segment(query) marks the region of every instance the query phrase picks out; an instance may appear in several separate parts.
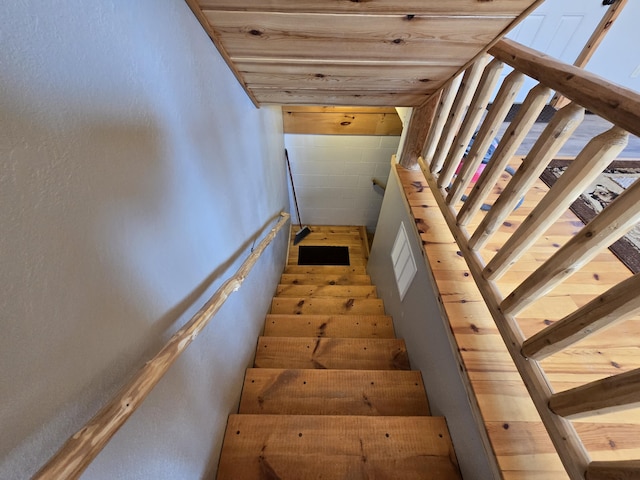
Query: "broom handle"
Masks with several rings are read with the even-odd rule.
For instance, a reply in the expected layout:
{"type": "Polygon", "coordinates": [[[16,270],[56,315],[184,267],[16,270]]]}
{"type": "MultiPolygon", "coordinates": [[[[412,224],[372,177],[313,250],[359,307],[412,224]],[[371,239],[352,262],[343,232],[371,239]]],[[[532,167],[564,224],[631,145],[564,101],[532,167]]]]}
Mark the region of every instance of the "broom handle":
{"type": "Polygon", "coordinates": [[[299,223],[299,228],[302,229],[302,224],[298,207],[298,203],[297,201],[294,183],[288,153],[286,148],[285,150],[285,154],[288,170],[291,183],[295,206],[299,223]]]}

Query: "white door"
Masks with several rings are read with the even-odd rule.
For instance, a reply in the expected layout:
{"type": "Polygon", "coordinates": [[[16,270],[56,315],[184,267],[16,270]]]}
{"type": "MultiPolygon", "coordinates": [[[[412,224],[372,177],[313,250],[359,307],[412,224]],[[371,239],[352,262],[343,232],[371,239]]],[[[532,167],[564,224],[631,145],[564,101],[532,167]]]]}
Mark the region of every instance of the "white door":
{"type": "MultiPolygon", "coordinates": [[[[522,44],[557,58],[572,65],[609,7],[602,4],[602,0],[547,0],[533,12],[506,36],[522,44]]],[[[535,81],[528,78],[516,101],[522,103],[528,91],[536,85],[535,81]]],[[[505,68],[505,75],[511,71],[505,68]]]]}

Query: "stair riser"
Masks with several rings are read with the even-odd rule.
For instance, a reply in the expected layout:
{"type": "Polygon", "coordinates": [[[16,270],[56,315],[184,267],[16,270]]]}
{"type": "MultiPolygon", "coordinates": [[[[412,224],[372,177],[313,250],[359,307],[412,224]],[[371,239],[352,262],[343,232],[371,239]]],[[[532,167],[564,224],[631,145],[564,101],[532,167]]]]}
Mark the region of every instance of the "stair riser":
{"type": "Polygon", "coordinates": [[[339,286],[323,285],[319,286],[307,285],[295,285],[279,284],[276,291],[276,296],[283,297],[281,296],[302,297],[306,296],[345,297],[377,298],[376,287],[367,285],[359,286],[339,286]]]}
{"type": "Polygon", "coordinates": [[[359,338],[396,338],[391,317],[387,316],[330,315],[303,315],[269,314],[265,322],[264,336],[297,337],[359,338]]]}
{"type": "Polygon", "coordinates": [[[332,314],[384,315],[384,306],[382,300],[377,299],[347,298],[304,297],[275,297],[272,302],[271,314],[332,314]]]}
{"type": "Polygon", "coordinates": [[[372,415],[395,416],[416,416],[429,415],[429,408],[420,372],[414,371],[380,371],[263,369],[247,369],[239,413],[244,414],[331,415],[372,415]]]}
{"type": "Polygon", "coordinates": [[[322,275],[318,274],[314,275],[309,274],[305,275],[287,274],[283,274],[280,280],[281,284],[314,285],[371,285],[371,278],[367,275],[322,275]]]}
{"type": "Polygon", "coordinates": [[[259,368],[330,369],[380,370],[409,370],[410,367],[404,341],[397,339],[363,339],[260,337],[257,348],[254,366],[259,368]]]}
{"type": "Polygon", "coordinates": [[[289,479],[311,479],[324,478],[336,480],[360,478],[417,479],[429,478],[443,480],[459,478],[445,422],[442,418],[427,417],[301,416],[256,415],[230,415],[218,472],[218,480],[289,479]]]}

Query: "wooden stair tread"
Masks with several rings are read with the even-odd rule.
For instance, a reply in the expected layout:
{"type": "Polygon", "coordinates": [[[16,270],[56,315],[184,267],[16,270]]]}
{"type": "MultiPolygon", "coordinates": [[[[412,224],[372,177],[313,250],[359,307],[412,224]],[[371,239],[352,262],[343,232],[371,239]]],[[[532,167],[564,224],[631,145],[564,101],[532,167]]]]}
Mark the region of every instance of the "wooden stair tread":
{"type": "Polygon", "coordinates": [[[381,315],[385,314],[383,301],[379,299],[352,297],[332,298],[334,297],[274,297],[272,302],[271,313],[296,314],[346,314],[381,315]]]}
{"type": "Polygon", "coordinates": [[[297,337],[331,337],[354,338],[395,338],[392,317],[384,315],[309,315],[281,314],[269,314],[266,318],[264,332],[264,336],[297,337]]]}
{"type": "Polygon", "coordinates": [[[429,415],[429,407],[420,371],[340,370],[281,369],[255,368],[247,370],[240,404],[239,413],[244,414],[330,415],[374,415],[393,416],[397,415],[412,416],[429,415]]]}
{"type": "MultiPolygon", "coordinates": [[[[328,246],[351,246],[358,247],[362,245],[362,241],[359,232],[329,233],[312,231],[312,233],[308,234],[296,247],[303,245],[304,246],[311,246],[315,245],[328,246]]],[[[291,238],[291,244],[295,236],[294,234],[291,238]]]]}
{"type": "Polygon", "coordinates": [[[398,339],[363,338],[269,337],[263,336],[259,338],[254,364],[258,368],[331,369],[384,370],[410,370],[409,361],[404,340],[398,339]]]}
{"type": "Polygon", "coordinates": [[[312,266],[286,265],[284,272],[286,274],[333,274],[348,275],[352,274],[365,275],[367,269],[363,266],[312,266]]]}
{"type": "Polygon", "coordinates": [[[338,285],[303,285],[279,284],[276,290],[276,296],[290,296],[294,297],[313,296],[352,297],[377,298],[376,286],[371,285],[356,285],[358,286],[348,285],[344,286],[338,285]]]}
{"type": "Polygon", "coordinates": [[[458,467],[444,418],[423,416],[407,417],[281,415],[230,415],[226,432],[217,476],[218,480],[289,479],[360,479],[379,478],[420,479],[429,478],[442,480],[459,479],[458,467]]]}
{"type": "Polygon", "coordinates": [[[371,280],[369,275],[355,275],[344,274],[346,275],[334,274],[283,274],[280,280],[280,284],[290,284],[303,285],[307,284],[314,285],[371,285],[371,280]]]}

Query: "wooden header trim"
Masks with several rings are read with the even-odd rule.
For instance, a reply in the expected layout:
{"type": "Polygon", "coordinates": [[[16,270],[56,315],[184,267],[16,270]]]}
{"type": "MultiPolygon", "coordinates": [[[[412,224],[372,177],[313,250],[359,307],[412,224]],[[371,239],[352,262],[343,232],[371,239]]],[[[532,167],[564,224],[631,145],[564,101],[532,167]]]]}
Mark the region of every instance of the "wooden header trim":
{"type": "Polygon", "coordinates": [[[113,436],[139,406],[180,355],[205,327],[226,301],[230,294],[238,290],[259,258],[291,216],[283,211],[277,224],[248,257],[233,277],[225,281],[207,302],[180,330],[176,332],[161,350],[137,372],[135,376],[83,427],[66,442],[62,447],[42,468],[32,479],[37,480],[77,479],[113,436]]]}
{"type": "Polygon", "coordinates": [[[633,134],[640,135],[640,125],[637,120],[640,116],[640,94],[621,86],[611,83],[599,76],[585,71],[577,67],[569,65],[535,50],[529,48],[510,40],[503,39],[489,50],[490,54],[552,89],[557,91],[571,100],[633,134]]]}

